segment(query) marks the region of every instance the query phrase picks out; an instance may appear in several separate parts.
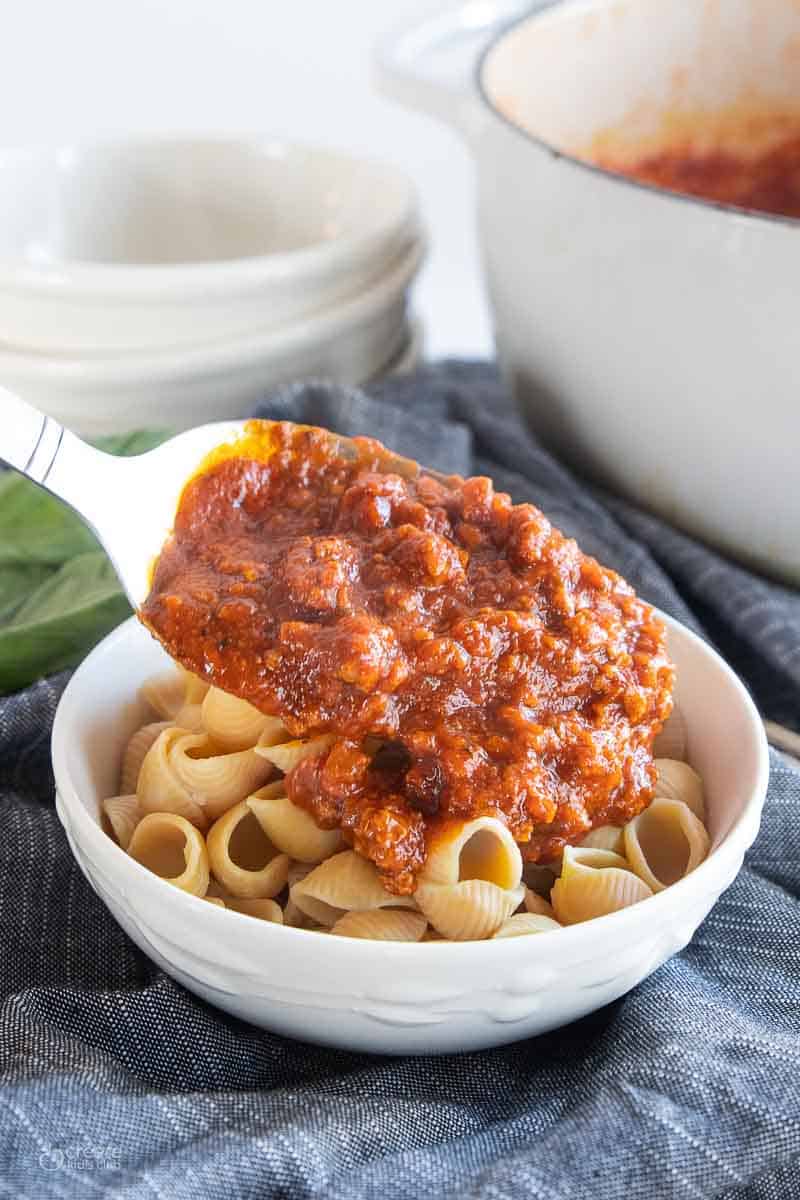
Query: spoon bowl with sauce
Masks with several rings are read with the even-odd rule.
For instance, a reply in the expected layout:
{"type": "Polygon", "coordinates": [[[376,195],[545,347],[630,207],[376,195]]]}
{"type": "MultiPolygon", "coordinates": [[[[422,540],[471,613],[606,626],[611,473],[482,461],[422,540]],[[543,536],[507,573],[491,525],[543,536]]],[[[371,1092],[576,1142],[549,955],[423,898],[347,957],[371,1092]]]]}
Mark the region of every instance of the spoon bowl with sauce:
{"type": "Polygon", "coordinates": [[[112,556],[142,623],[190,675],[278,721],[293,739],[310,739],[314,749],[286,771],[287,796],[325,829],[340,828],[397,895],[414,895],[429,856],[458,822],[496,812],[532,861],[549,860],[598,823],[624,824],[644,809],[657,783],[651,744],[671,712],[674,669],[665,650],[665,627],[620,576],[586,555],[531,504],[515,504],[486,477],[439,479],[368,438],[342,439],[323,429],[284,421],[205,426],[125,464],[102,456],[24,405],[18,407],[13,462],[89,518],[112,556]],[[404,751],[402,762],[381,761],[365,743],[377,738],[404,751]]]}
{"type": "MultiPolygon", "coordinates": [[[[209,455],[247,451],[257,457],[266,457],[271,449],[265,433],[271,423],[259,422],[259,436],[248,438],[248,422],[243,420],[211,423],[180,434],[143,455],[122,458],[99,451],[10,391],[0,388],[0,459],[69,505],[91,526],[109,557],[134,610],[140,609],[149,591],[153,564],[169,535],[183,487],[209,455]]],[[[385,470],[408,477],[420,472],[417,464],[386,451],[382,456],[385,470]]],[[[339,454],[346,459],[356,457],[357,447],[353,440],[330,433],[339,454]]],[[[426,471],[443,482],[445,477],[426,471]]]]}

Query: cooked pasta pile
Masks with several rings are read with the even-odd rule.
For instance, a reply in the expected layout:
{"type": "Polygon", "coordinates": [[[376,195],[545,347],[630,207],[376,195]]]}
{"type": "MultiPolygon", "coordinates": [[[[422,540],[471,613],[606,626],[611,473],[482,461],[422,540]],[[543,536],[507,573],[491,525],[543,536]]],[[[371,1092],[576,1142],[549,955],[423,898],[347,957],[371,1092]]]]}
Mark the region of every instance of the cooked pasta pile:
{"type": "Polygon", "coordinates": [[[133,734],[123,756],[119,794],[102,805],[117,842],[132,857],[171,884],[208,902],[266,921],[343,936],[408,942],[502,938],[541,933],[617,911],[659,892],[692,871],[708,854],[702,781],[684,760],[685,732],[679,712],[672,715],[657,742],[657,796],[643,812],[623,827],[605,826],[593,830],[579,846],[567,846],[560,861],[543,867],[523,865],[519,848],[502,820],[488,816],[453,824],[430,849],[414,895],[397,895],[385,889],[376,866],[346,846],[339,830],[323,830],[287,797],[283,776],[305,757],[327,748],[329,737],[293,741],[279,720],[181,670],[148,683],[142,691],[156,718],[133,734]]]}

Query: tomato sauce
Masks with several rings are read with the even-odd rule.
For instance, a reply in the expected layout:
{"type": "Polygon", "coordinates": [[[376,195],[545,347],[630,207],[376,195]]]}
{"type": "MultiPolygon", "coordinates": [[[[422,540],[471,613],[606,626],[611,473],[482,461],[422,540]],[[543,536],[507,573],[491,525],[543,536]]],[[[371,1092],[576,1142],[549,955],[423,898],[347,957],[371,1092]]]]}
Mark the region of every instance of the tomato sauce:
{"type": "Polygon", "coordinates": [[[141,618],[179,662],[205,679],[282,719],[295,737],[327,732],[337,739],[325,753],[302,761],[287,778],[288,794],[325,828],[341,828],[351,845],[381,869],[387,886],[400,894],[411,892],[432,840],[453,820],[490,813],[505,821],[530,861],[546,861],[600,823],[622,824],[645,807],[653,793],[652,741],[671,709],[673,669],[665,652],[665,627],[619,576],[585,555],[531,504],[515,505],[486,478],[433,478],[407,462],[398,474],[378,442],[355,438],[347,455],[332,434],[303,426],[251,422],[245,440],[215,454],[183,490],[172,535],[159,557],[141,618]]]}
{"type": "Polygon", "coordinates": [[[765,150],[758,152],[738,153],[724,149],[701,151],[668,148],[629,162],[617,161],[612,155],[595,158],[598,165],[654,186],[748,210],[796,218],[800,218],[800,132],[765,150]]]}

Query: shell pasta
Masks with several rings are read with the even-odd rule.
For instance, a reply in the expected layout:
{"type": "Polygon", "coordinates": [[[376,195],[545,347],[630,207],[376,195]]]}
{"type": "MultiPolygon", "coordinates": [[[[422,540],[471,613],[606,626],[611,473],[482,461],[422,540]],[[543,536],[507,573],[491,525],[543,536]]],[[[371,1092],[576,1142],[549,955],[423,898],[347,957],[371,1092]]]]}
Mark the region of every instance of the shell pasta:
{"type": "Polygon", "coordinates": [[[139,776],[143,762],[148,753],[163,732],[170,727],[170,723],[165,721],[150,723],[137,730],[127,744],[123,758],[120,785],[121,792],[125,795],[136,793],[139,776]]]}
{"type": "Polygon", "coordinates": [[[427,922],[423,914],[401,909],[382,909],[363,912],[359,911],[349,912],[339,919],[331,929],[331,933],[341,936],[379,940],[419,942],[427,930],[427,922]]]}
{"type": "Polygon", "coordinates": [[[113,831],[116,840],[123,849],[127,850],[134,832],[143,814],[136,794],[124,794],[119,796],[107,799],[103,804],[103,811],[113,831]]]}
{"type": "Polygon", "coordinates": [[[693,871],[707,855],[709,847],[709,837],[704,825],[685,802],[659,797],[641,814],[626,825],[624,832],[625,854],[632,869],[655,892],[661,891],[693,871]]]}
{"type": "MultiPolygon", "coordinates": [[[[423,865],[408,895],[389,890],[379,865],[358,853],[358,839],[341,827],[321,828],[307,809],[293,802],[289,772],[317,767],[307,759],[327,752],[333,740],[328,734],[304,739],[292,736],[280,721],[181,670],[149,682],[141,694],[151,714],[127,741],[120,764],[119,793],[103,802],[105,824],[124,852],[172,886],[241,916],[339,937],[417,943],[518,938],[554,932],[638,904],[689,875],[706,858],[710,847],[702,780],[689,764],[672,757],[657,758],[655,795],[646,807],[624,825],[598,824],[555,860],[524,863],[525,844],[517,844],[501,814],[490,812],[473,819],[443,821],[429,843],[423,865]]],[[[686,745],[685,721],[676,713],[659,739],[659,747],[680,749],[686,745]]],[[[363,753],[379,754],[382,742],[368,738],[363,753]]]]}
{"type": "Polygon", "coordinates": [[[282,780],[265,787],[248,798],[246,803],[265,834],[283,853],[300,862],[314,864],[319,863],[343,848],[343,840],[340,831],[321,830],[307,812],[294,805],[285,793],[282,780]]]}
{"type": "Polygon", "coordinates": [[[200,896],[206,895],[209,882],[209,859],[205,842],[198,830],[184,818],[174,813],[151,813],[145,815],[135,828],[128,847],[128,853],[143,865],[181,890],[200,896]]]}
{"type": "Polygon", "coordinates": [[[647,884],[630,870],[625,858],[610,851],[588,848],[567,847],[564,852],[562,871],[551,892],[551,901],[556,918],[564,924],[574,924],[614,912],[643,900],[653,893],[647,884]]]}
{"type": "Polygon", "coordinates": [[[263,832],[246,802],[242,801],[235,805],[214,823],[207,836],[207,846],[210,866],[214,877],[231,896],[243,899],[257,899],[272,898],[280,892],[287,883],[289,860],[287,856],[278,852],[263,832]]]}

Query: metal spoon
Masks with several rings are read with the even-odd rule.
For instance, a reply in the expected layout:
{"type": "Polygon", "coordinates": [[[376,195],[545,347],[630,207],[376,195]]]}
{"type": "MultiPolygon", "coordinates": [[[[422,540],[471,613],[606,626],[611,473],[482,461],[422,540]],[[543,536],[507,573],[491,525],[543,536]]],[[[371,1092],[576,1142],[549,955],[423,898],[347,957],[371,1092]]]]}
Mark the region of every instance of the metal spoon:
{"type": "MultiPolygon", "coordinates": [[[[211,451],[242,436],[246,421],[232,421],[210,424],[184,432],[143,455],[128,457],[111,456],[90,446],[53,419],[6,390],[0,389],[0,459],[71,506],[92,528],[107,553],[134,608],[139,609],[149,592],[151,567],[169,535],[183,487],[211,451]]],[[[379,469],[412,478],[421,473],[418,464],[386,451],[380,458],[379,469]]],[[[331,433],[341,456],[352,459],[360,453],[354,441],[331,433]]]]}

